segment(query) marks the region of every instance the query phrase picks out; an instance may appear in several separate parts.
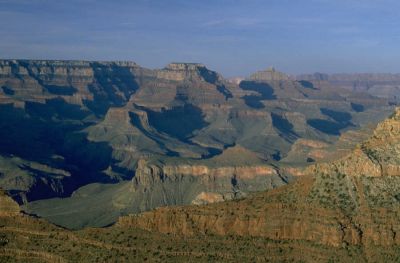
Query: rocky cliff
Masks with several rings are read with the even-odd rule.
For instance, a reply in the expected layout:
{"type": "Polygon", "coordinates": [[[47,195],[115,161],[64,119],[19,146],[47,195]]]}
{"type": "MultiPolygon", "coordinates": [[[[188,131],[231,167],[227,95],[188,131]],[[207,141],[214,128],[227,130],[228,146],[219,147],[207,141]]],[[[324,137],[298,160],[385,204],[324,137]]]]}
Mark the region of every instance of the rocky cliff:
{"type": "Polygon", "coordinates": [[[115,223],[121,214],[138,213],[159,207],[171,205],[196,204],[205,204],[240,199],[252,192],[280,187],[294,180],[292,173],[282,173],[275,168],[264,164],[247,166],[222,166],[212,167],[204,164],[200,165],[188,164],[164,165],[149,162],[145,160],[139,160],[135,175],[131,181],[126,181],[110,186],[98,184],[87,185],[75,191],[70,198],[58,199],[50,199],[31,202],[24,206],[24,210],[45,218],[56,224],[71,228],[81,228],[88,225],[99,227],[115,223]]]}
{"type": "Polygon", "coordinates": [[[399,151],[400,125],[400,108],[390,118],[379,124],[370,138],[357,146],[353,152],[334,162],[314,165],[308,168],[305,175],[293,184],[264,193],[256,194],[243,200],[203,206],[161,208],[138,215],[120,218],[118,225],[126,227],[138,227],[148,230],[189,236],[209,234],[262,237],[274,240],[285,240],[289,242],[303,240],[334,247],[343,247],[360,246],[372,253],[381,246],[384,251],[389,251],[400,244],[399,232],[400,228],[399,212],[400,204],[398,200],[400,173],[399,151]]]}
{"type": "MultiPolygon", "coordinates": [[[[104,228],[93,228],[76,231],[72,231],[52,225],[45,221],[19,212],[18,205],[1,192],[0,197],[0,262],[55,262],[59,263],[70,262],[142,262],[146,261],[155,262],[186,262],[190,261],[203,262],[215,261],[220,262],[262,262],[266,261],[275,262],[289,261],[324,262],[330,261],[353,262],[365,262],[367,258],[362,250],[355,247],[350,250],[346,248],[336,248],[320,245],[316,246],[309,242],[300,241],[296,243],[278,242],[263,238],[255,238],[248,236],[222,236],[209,234],[187,238],[180,235],[169,235],[156,232],[150,232],[134,228],[121,226],[115,226],[104,228]]],[[[387,262],[395,257],[383,257],[379,254],[370,260],[379,259],[387,262]]]]}
{"type": "Polygon", "coordinates": [[[297,167],[321,159],[303,158],[298,140],[313,141],[332,146],[342,133],[379,121],[392,111],[388,101],[353,91],[314,87],[312,83],[290,80],[287,76],[272,69],[236,84],[227,82],[221,75],[199,63],[172,63],[161,69],[146,69],[132,62],[0,60],[0,75],[0,186],[31,212],[59,220],[72,216],[70,222],[78,222],[76,211],[86,210],[82,204],[93,202],[95,210],[79,225],[109,223],[122,213],[142,211],[165,205],[204,203],[208,200],[224,200],[283,185],[294,178],[292,174],[301,173],[297,167]],[[106,208],[112,211],[109,218],[98,219],[98,214],[106,208]],[[96,199],[101,188],[103,199],[96,199]],[[46,207],[53,207],[54,211],[48,211],[46,207]],[[182,190],[174,192],[175,186],[182,190]]]}

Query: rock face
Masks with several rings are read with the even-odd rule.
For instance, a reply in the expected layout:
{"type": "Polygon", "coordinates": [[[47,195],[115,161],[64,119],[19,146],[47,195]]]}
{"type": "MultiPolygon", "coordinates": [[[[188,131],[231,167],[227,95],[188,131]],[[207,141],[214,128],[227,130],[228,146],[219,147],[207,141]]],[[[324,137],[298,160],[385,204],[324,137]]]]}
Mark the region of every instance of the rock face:
{"type": "Polygon", "coordinates": [[[331,75],[319,73],[314,74],[297,76],[296,79],[306,81],[310,81],[317,85],[330,85],[334,87],[338,87],[343,88],[354,91],[362,91],[367,92],[372,95],[384,98],[388,98],[397,103],[400,93],[400,74],[390,74],[380,73],[371,74],[373,73],[355,74],[333,74],[331,75]]]}
{"type": "MultiPolygon", "coordinates": [[[[282,176],[275,168],[266,165],[252,166],[243,166],[219,167],[211,168],[205,165],[192,165],[160,166],[146,163],[145,161],[141,160],[136,171],[136,175],[132,180],[133,188],[137,191],[144,191],[153,196],[152,199],[161,191],[154,190],[172,182],[171,189],[168,190],[166,196],[171,195],[177,189],[184,189],[185,193],[181,203],[189,203],[193,200],[195,200],[200,196],[206,196],[206,193],[219,195],[225,200],[231,200],[245,195],[250,192],[261,191],[264,189],[272,189],[276,187],[284,185],[293,180],[293,176],[282,176]],[[196,184],[190,185],[181,185],[186,181],[198,182],[196,184]]],[[[158,206],[165,205],[161,202],[158,206]]],[[[147,209],[154,208],[149,206],[147,209]]],[[[164,187],[162,192],[166,191],[164,187]]],[[[163,199],[167,198],[164,195],[163,199]]]]}
{"type": "Polygon", "coordinates": [[[259,71],[253,74],[249,77],[249,80],[260,81],[288,81],[290,80],[289,76],[284,73],[277,71],[276,71],[274,67],[271,67],[263,71],[259,71]]]}
{"type": "Polygon", "coordinates": [[[8,217],[15,216],[20,214],[20,209],[18,204],[8,196],[5,194],[3,190],[1,190],[0,195],[0,217],[8,217]]]}
{"type": "Polygon", "coordinates": [[[88,185],[77,190],[70,198],[62,199],[50,199],[31,202],[23,207],[29,213],[34,213],[55,223],[70,228],[81,228],[88,225],[98,227],[109,225],[115,222],[122,213],[138,213],[163,206],[188,204],[202,204],[232,200],[236,200],[244,197],[251,192],[274,188],[285,185],[295,179],[289,174],[280,174],[275,168],[266,165],[252,166],[228,167],[224,166],[211,168],[205,165],[172,165],[163,166],[140,159],[135,176],[131,181],[126,181],[110,186],[95,184],[88,185]]]}
{"type": "Polygon", "coordinates": [[[189,204],[193,201],[226,200],[246,195],[251,192],[269,189],[285,184],[295,177],[290,173],[301,174],[301,170],[291,166],[302,166],[312,159],[303,158],[298,140],[316,141],[331,146],[345,131],[359,128],[370,122],[375,123],[385,117],[392,109],[387,100],[375,98],[366,94],[326,87],[317,87],[308,82],[295,81],[272,69],[259,73],[237,84],[228,82],[219,74],[198,63],[172,63],[161,69],[146,69],[132,62],[4,60],[0,60],[0,185],[16,200],[32,213],[62,220],[71,215],[71,222],[78,222],[76,211],[85,208],[79,205],[91,200],[97,210],[81,224],[99,225],[126,212],[137,212],[165,205],[189,204]],[[106,208],[110,209],[110,218],[97,219],[97,215],[106,208]],[[104,199],[94,198],[100,188],[104,199]],[[55,212],[55,217],[45,207],[53,207],[55,212]],[[176,187],[183,191],[174,191],[176,187]]]}
{"type": "MultiPolygon", "coordinates": [[[[171,233],[190,236],[202,235],[210,233],[220,235],[232,235],[262,237],[277,240],[306,240],[332,246],[341,246],[343,241],[347,241],[346,233],[342,233],[337,224],[340,222],[346,223],[346,218],[336,218],[335,214],[323,209],[311,209],[305,205],[298,204],[306,200],[300,200],[294,204],[269,202],[270,195],[262,198],[252,198],[233,204],[229,202],[212,206],[176,208],[160,208],[154,211],[132,216],[120,218],[118,225],[122,227],[139,227],[151,231],[158,231],[162,233],[171,233]],[[315,218],[324,218],[320,222],[315,222],[315,218]]],[[[299,182],[295,182],[296,186],[304,182],[304,178],[299,182]]],[[[350,236],[352,230],[349,230],[350,236]]]]}
{"type": "MultiPolygon", "coordinates": [[[[291,261],[320,262],[336,261],[345,262],[360,262],[381,260],[388,262],[395,260],[396,252],[392,255],[381,249],[374,255],[371,249],[367,253],[355,246],[340,247],[336,248],[322,245],[315,245],[310,242],[298,242],[293,244],[286,242],[278,242],[265,238],[255,238],[248,236],[230,236],[208,235],[194,236],[189,239],[179,235],[168,235],[122,226],[115,226],[103,228],[91,228],[77,231],[73,231],[55,226],[41,219],[18,212],[18,205],[10,198],[0,193],[0,262],[13,262],[17,261],[28,262],[107,262],[111,261],[140,262],[148,261],[153,262],[186,262],[190,261],[203,262],[215,261],[220,262],[254,262],[270,261],[274,262],[291,261]]],[[[202,198],[208,199],[214,197],[207,193],[203,193],[202,198]]]]}
{"type": "Polygon", "coordinates": [[[400,108],[392,116],[377,126],[372,136],[357,147],[353,152],[334,162],[314,165],[308,168],[305,175],[293,184],[237,201],[203,206],[160,208],[150,212],[120,218],[118,225],[126,227],[138,227],[151,231],[191,236],[210,233],[221,235],[232,235],[262,237],[270,239],[291,242],[302,240],[334,247],[360,246],[369,251],[381,246],[384,251],[400,244],[400,222],[399,218],[400,206],[398,197],[400,190],[400,162],[399,158],[400,118],[400,108]]]}
{"type": "Polygon", "coordinates": [[[169,80],[173,81],[196,80],[201,80],[209,82],[215,82],[222,79],[218,74],[207,69],[204,64],[194,63],[172,63],[168,65],[162,70],[157,70],[157,78],[169,80]]]}

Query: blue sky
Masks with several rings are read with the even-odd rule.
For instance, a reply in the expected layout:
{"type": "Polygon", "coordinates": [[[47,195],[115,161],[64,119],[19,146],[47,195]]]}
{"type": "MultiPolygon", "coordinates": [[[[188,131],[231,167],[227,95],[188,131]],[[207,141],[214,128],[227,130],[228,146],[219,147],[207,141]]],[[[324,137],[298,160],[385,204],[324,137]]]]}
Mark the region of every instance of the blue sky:
{"type": "Polygon", "coordinates": [[[396,0],[216,0],[191,1],[187,0],[111,0],[107,1],[95,0],[0,0],[0,58],[56,59],[117,60],[131,60],[150,68],[160,68],[172,61],[201,62],[226,76],[245,76],[255,71],[272,65],[281,70],[293,74],[308,72],[400,72],[400,1],[396,0]]]}

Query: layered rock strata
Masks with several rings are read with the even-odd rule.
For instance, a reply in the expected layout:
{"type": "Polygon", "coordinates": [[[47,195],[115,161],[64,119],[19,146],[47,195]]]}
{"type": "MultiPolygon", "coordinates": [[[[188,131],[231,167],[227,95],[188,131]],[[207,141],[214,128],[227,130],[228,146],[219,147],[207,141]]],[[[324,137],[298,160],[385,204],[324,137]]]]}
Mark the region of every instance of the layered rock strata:
{"type": "Polygon", "coordinates": [[[400,242],[399,234],[400,226],[399,216],[400,204],[398,200],[400,176],[399,170],[400,164],[398,146],[400,135],[400,108],[392,117],[379,124],[371,138],[362,143],[351,154],[331,163],[313,165],[307,169],[305,176],[293,184],[265,193],[258,194],[240,201],[203,206],[191,207],[161,208],[138,215],[120,218],[118,225],[123,226],[139,227],[151,231],[191,236],[208,234],[262,237],[274,240],[305,240],[334,247],[353,246],[361,246],[368,250],[378,246],[387,247],[398,246],[400,242]]]}

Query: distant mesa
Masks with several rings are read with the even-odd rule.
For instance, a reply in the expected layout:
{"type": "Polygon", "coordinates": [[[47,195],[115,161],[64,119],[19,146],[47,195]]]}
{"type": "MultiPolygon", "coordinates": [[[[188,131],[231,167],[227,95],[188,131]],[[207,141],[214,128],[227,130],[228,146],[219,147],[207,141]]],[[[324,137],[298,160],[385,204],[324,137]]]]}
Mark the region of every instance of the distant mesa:
{"type": "Polygon", "coordinates": [[[163,69],[169,70],[182,71],[194,71],[199,69],[200,68],[206,68],[204,64],[200,63],[193,63],[177,62],[173,62],[169,64],[163,69]]]}
{"type": "Polygon", "coordinates": [[[350,74],[352,73],[333,74],[315,73],[313,74],[306,74],[295,76],[296,80],[301,81],[307,81],[321,87],[329,87],[345,89],[357,92],[365,92],[373,96],[385,99],[390,99],[392,104],[397,105],[400,97],[400,74],[382,73],[358,73],[350,74]]]}
{"type": "Polygon", "coordinates": [[[261,71],[259,71],[251,75],[248,79],[248,80],[257,81],[286,81],[290,80],[290,77],[286,74],[278,71],[273,67],[269,67],[268,69],[261,71]]]}
{"type": "Polygon", "coordinates": [[[157,75],[158,78],[175,81],[193,80],[197,79],[198,80],[202,80],[210,83],[214,83],[220,80],[221,78],[219,74],[215,72],[208,69],[204,64],[198,63],[190,63],[174,62],[169,64],[161,70],[158,70],[157,75]]]}

